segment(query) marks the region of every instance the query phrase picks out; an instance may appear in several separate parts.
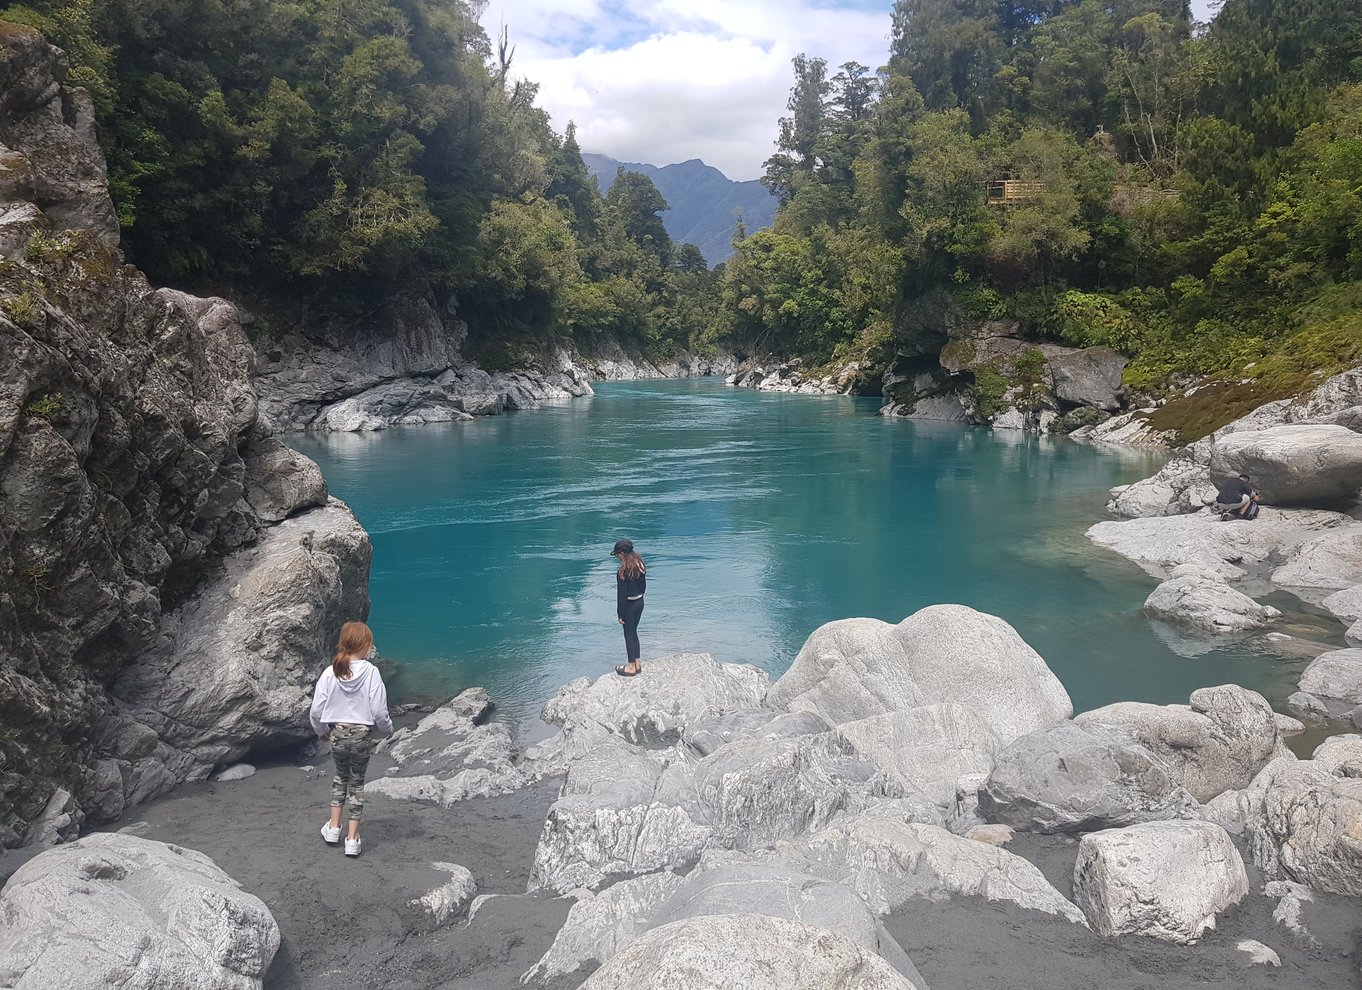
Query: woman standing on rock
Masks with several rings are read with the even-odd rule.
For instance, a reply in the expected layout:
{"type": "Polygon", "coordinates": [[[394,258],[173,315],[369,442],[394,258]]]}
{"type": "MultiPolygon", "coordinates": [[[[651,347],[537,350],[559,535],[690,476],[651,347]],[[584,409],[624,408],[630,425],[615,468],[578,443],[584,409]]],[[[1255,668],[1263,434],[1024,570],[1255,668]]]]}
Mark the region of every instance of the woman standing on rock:
{"type": "Polygon", "coordinates": [[[343,806],[349,806],[348,832],[344,844],[346,856],[357,857],[361,853],[360,824],[364,802],[364,786],[368,764],[377,740],[391,734],[393,727],[388,713],[386,689],[379,671],[367,658],[375,652],[372,632],[364,622],[353,621],[343,624],[333,662],[322,674],[316,685],[310,716],[311,724],[320,741],[330,741],[336,769],[333,779],[329,821],[320,830],[326,844],[337,845],[341,838],[340,818],[343,806]]]}
{"type": "Polygon", "coordinates": [[[646,566],[629,539],[619,539],[610,553],[621,562],[617,572],[617,619],[623,627],[626,649],[626,663],[615,668],[617,674],[631,677],[641,673],[641,649],[637,630],[644,606],[644,595],[646,588],[646,566]]]}

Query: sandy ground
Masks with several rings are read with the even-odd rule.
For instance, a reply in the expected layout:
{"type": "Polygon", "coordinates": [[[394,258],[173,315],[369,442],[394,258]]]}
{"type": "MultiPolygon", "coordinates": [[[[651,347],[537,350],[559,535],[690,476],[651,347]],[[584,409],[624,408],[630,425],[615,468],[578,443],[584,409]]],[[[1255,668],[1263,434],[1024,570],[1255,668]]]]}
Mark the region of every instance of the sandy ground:
{"type": "MultiPolygon", "coordinates": [[[[246,780],[192,785],[139,809],[116,827],[202,851],[270,907],[283,932],[282,946],[265,982],[266,990],[357,990],[388,986],[405,990],[517,990],[520,976],[546,951],[571,906],[568,900],[523,893],[546,810],[558,793],[558,779],[505,797],[468,801],[447,809],[371,796],[366,808],[364,855],[352,861],[318,836],[329,798],[330,759],[323,753],[312,770],[288,762],[265,765],[246,780]],[[500,895],[484,903],[470,923],[462,914],[439,927],[409,902],[448,878],[430,863],[459,863],[474,873],[480,893],[500,895]]],[[[934,990],[1156,990],[1361,987],[1362,904],[1323,896],[1305,919],[1320,944],[1315,950],[1295,947],[1270,919],[1273,902],[1256,895],[1222,917],[1218,929],[1196,946],[1183,949],[1142,938],[1104,939],[1060,919],[978,899],[911,902],[885,922],[934,990]],[[1250,967],[1234,945],[1245,937],[1260,940],[1280,953],[1282,969],[1250,967]]],[[[1036,864],[1062,893],[1069,895],[1077,843],[1073,839],[1019,834],[1008,848],[1036,864]]],[[[1,880],[35,851],[23,849],[0,859],[1,880]]],[[[579,987],[588,974],[584,971],[538,986],[561,990],[579,987]]],[[[371,765],[371,777],[386,769],[381,755],[371,765]]],[[[1262,885],[1251,868],[1254,891],[1262,885]]]]}
{"type": "MultiPolygon", "coordinates": [[[[293,761],[259,765],[256,775],[239,781],[186,785],[164,798],[134,809],[125,820],[108,827],[202,851],[269,907],[281,929],[283,943],[265,980],[265,990],[510,990],[548,948],[567,915],[569,899],[525,895],[533,854],[548,809],[562,781],[554,779],[513,795],[464,802],[448,809],[372,795],[366,800],[363,855],[353,860],[322,841],[318,830],[327,817],[332,764],[327,751],[313,759],[314,769],[293,761]],[[457,863],[472,871],[480,894],[500,894],[483,904],[470,924],[464,911],[437,928],[429,914],[409,902],[448,880],[449,874],[432,867],[433,862],[457,863]]],[[[0,856],[0,882],[40,850],[29,848],[0,856]]],[[[585,973],[538,986],[561,990],[578,987],[585,973]]],[[[371,763],[370,780],[383,773],[388,765],[380,754],[371,763]]]]}
{"type": "MultiPolygon", "coordinates": [[[[1235,990],[1327,988],[1337,990],[1362,986],[1358,965],[1362,925],[1362,905],[1357,900],[1321,895],[1305,915],[1305,925],[1320,944],[1317,949],[1298,949],[1271,919],[1276,902],[1255,893],[1219,918],[1217,928],[1196,945],[1182,948],[1144,937],[1103,938],[1059,918],[973,897],[937,904],[924,900],[912,901],[885,922],[934,990],[1190,990],[1196,988],[1235,990]],[[1235,944],[1250,938],[1272,947],[1281,958],[1281,969],[1250,965],[1235,944]]],[[[1007,849],[1032,861],[1064,896],[1072,896],[1072,871],[1078,848],[1076,839],[1018,833],[1007,849]]],[[[1251,890],[1261,891],[1261,876],[1249,865],[1251,890]]]]}

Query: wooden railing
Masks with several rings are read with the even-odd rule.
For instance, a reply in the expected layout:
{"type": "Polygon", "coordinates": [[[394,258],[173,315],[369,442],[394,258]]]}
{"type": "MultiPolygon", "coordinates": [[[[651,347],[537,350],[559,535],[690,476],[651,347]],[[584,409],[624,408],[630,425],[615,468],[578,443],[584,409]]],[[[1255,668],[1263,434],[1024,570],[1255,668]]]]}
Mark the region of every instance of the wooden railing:
{"type": "Polygon", "coordinates": [[[1043,181],[1006,179],[1008,180],[994,180],[987,183],[987,199],[990,204],[999,205],[1014,205],[1037,197],[1045,192],[1047,186],[1043,181]]]}

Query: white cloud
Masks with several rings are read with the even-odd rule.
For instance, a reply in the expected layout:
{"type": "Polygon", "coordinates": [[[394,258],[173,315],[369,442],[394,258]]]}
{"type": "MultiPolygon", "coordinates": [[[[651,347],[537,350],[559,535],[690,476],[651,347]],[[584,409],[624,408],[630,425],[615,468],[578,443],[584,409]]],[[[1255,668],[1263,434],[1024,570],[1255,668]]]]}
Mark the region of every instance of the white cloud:
{"type": "Polygon", "coordinates": [[[806,0],[635,0],[492,0],[482,20],[493,37],[504,23],[517,50],[512,71],[541,84],[538,103],[549,112],[558,131],[575,120],[581,147],[620,159],[661,165],[699,157],[737,180],[757,177],[771,152],[793,79],[790,61],[799,52],[825,58],[831,68],[853,59],[875,68],[887,59],[892,0],[883,0],[874,12],[850,4],[840,10],[806,0]]]}
{"type": "MultiPolygon", "coordinates": [[[[560,132],[573,119],[581,148],[621,159],[662,165],[699,157],[736,180],[758,177],[774,143],[793,79],[790,59],[802,52],[826,59],[832,73],[844,62],[855,60],[874,69],[887,61],[893,0],[491,0],[481,22],[494,39],[504,23],[516,51],[512,72],[541,84],[538,100],[560,132]]],[[[1219,0],[1193,0],[1194,15],[1206,21],[1219,0]]]]}

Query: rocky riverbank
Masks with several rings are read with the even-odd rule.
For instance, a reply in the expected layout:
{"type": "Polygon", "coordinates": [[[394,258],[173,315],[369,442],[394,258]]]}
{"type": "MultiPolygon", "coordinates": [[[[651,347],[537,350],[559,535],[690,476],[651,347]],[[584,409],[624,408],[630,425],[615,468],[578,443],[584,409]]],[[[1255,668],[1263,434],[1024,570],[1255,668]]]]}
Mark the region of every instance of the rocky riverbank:
{"type": "Polygon", "coordinates": [[[1102,424],[1125,411],[1130,401],[1121,379],[1128,359],[1107,347],[1078,348],[1026,339],[1018,321],[970,317],[945,294],[926,297],[906,319],[911,325],[915,350],[895,354],[888,362],[858,356],[812,370],[801,361],[744,361],[727,379],[731,385],[769,391],[809,394],[854,394],[884,397],[879,416],[963,423],[1044,433],[1070,434],[1102,424]]]}
{"type": "MultiPolygon", "coordinates": [[[[403,728],[372,765],[364,857],[347,862],[315,835],[325,801],[325,757],[272,765],[238,779],[193,785],[142,809],[117,839],[96,836],[28,860],[4,860],[0,920],[23,935],[0,948],[0,981],[26,988],[29,973],[61,973],[77,951],[62,920],[64,899],[78,896],[85,912],[118,911],[121,930],[204,987],[360,987],[399,976],[405,987],[600,987],[751,986],[886,988],[1015,985],[1017,970],[1043,970],[1053,985],[1123,987],[1356,986],[1362,876],[1348,837],[1362,811],[1362,736],[1334,737],[1300,760],[1284,743],[1301,725],[1272,711],[1260,695],[1231,685],[1194,691],[1188,707],[1122,703],[1073,717],[1067,695],[1045,664],[1005,622],[959,606],[932,606],[895,625],[860,618],[817,629],[782,678],[699,655],[653,658],[636,680],[609,675],[566,684],[544,708],[557,733],[518,752],[477,689],[403,728]],[[132,906],[184,870],[240,907],[183,925],[169,941],[152,912],[132,906]],[[176,947],[210,939],[224,950],[198,961],[176,947]],[[228,876],[184,851],[167,860],[162,840],[207,853],[228,876]]],[[[113,986],[130,941],[81,947],[83,987],[113,986]]]]}
{"type": "Polygon", "coordinates": [[[1362,724],[1362,570],[1362,432],[1362,368],[1327,379],[1298,400],[1271,402],[1180,451],[1154,476],[1113,491],[1109,509],[1125,520],[1099,523],[1087,532],[1093,542],[1133,560],[1162,582],[1146,601],[1145,612],[1193,633],[1210,649],[1227,637],[1270,632],[1281,612],[1259,600],[1275,592],[1286,592],[1339,620],[1334,645],[1345,649],[1316,648],[1289,705],[1294,714],[1311,721],[1362,724]],[[1253,521],[1225,521],[1211,509],[1218,483],[1241,473],[1249,473],[1264,502],[1260,515],[1253,521]]]}
{"type": "Polygon", "coordinates": [[[441,311],[432,299],[397,297],[372,312],[344,318],[334,317],[301,331],[279,335],[255,326],[256,363],[253,382],[260,395],[261,422],[277,434],[310,430],[350,432],[378,430],[396,426],[455,421],[533,407],[542,401],[592,395],[591,381],[672,378],[727,374],[735,364],[729,357],[702,358],[684,352],[660,363],[629,355],[617,345],[604,344],[588,355],[567,344],[506,355],[510,370],[487,372],[462,355],[468,329],[447,306],[441,311]]]}

